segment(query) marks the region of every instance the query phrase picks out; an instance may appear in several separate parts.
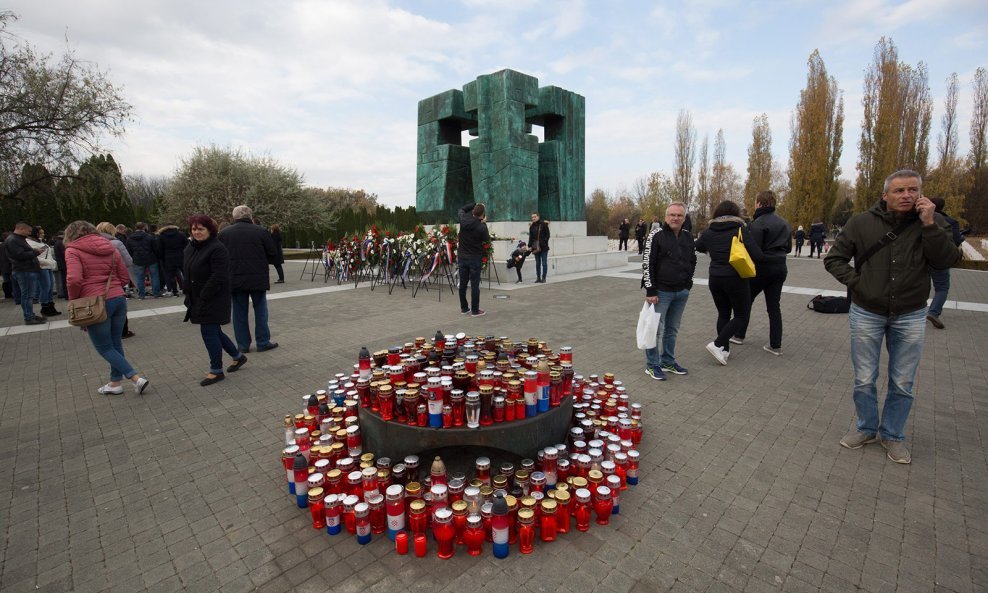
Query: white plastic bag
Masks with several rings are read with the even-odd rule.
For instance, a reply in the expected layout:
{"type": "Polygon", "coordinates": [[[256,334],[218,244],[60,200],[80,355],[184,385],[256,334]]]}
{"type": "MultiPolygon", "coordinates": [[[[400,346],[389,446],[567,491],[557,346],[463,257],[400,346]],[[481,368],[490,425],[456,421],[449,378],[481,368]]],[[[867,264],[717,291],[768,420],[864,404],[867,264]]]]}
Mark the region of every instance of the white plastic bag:
{"type": "Polygon", "coordinates": [[[640,314],[637,329],[637,345],[638,349],[643,350],[657,347],[657,333],[660,323],[660,314],[656,312],[654,306],[646,301],[644,304],[640,314]]]}

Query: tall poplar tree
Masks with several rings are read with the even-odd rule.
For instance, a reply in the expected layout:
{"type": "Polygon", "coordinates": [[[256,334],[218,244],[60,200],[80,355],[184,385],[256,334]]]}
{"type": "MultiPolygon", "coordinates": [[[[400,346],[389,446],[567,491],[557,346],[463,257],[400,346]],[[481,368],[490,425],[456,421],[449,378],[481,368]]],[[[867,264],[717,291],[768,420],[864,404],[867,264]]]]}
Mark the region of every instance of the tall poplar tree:
{"type": "Polygon", "coordinates": [[[968,220],[976,232],[983,233],[988,226],[988,72],[982,67],[976,70],[973,83],[974,92],[972,117],[970,127],[970,150],[968,159],[970,180],[971,185],[966,197],[967,215],[968,220]]]}
{"type": "Polygon", "coordinates": [[[836,79],[828,74],[825,64],[817,49],[808,58],[807,82],[791,120],[789,167],[789,188],[781,209],[783,214],[794,226],[803,225],[807,227],[816,219],[828,221],[837,198],[838,181],[841,171],[839,162],[842,151],[844,110],[842,93],[838,88],[836,79]]]}
{"type": "Polygon", "coordinates": [[[696,143],[696,132],[692,122],[692,118],[688,110],[682,109],[677,118],[674,152],[674,171],[673,175],[674,193],[674,201],[682,201],[688,208],[692,205],[694,185],[694,174],[696,143]]]}
{"type": "Polygon", "coordinates": [[[748,209],[753,214],[755,206],[755,197],[758,192],[771,188],[773,163],[771,149],[772,137],[767,114],[763,114],[754,118],[752,132],[752,141],[748,149],[748,157],[747,176],[744,188],[744,204],[748,209]]]}
{"type": "Polygon", "coordinates": [[[882,194],[884,178],[896,170],[909,168],[925,175],[928,164],[930,123],[932,115],[932,100],[930,94],[926,66],[922,61],[915,67],[899,62],[896,46],[890,38],[881,37],[875,49],[873,63],[866,72],[862,102],[864,110],[859,148],[858,174],[855,207],[857,211],[864,211],[882,194]]]}
{"type": "Polygon", "coordinates": [[[696,220],[694,220],[694,228],[699,229],[705,228],[706,223],[709,219],[713,209],[712,197],[710,189],[711,173],[709,154],[709,136],[705,135],[701,146],[698,167],[697,206],[695,210],[696,214],[696,220]]]}

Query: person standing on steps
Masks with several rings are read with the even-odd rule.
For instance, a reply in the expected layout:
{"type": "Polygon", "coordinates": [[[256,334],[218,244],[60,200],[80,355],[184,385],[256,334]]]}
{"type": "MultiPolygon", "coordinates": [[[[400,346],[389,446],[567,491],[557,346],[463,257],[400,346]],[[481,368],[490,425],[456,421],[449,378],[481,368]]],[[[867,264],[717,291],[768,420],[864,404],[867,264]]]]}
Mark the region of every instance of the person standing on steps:
{"type": "Polygon", "coordinates": [[[458,211],[460,227],[458,238],[457,263],[459,275],[459,289],[458,293],[461,313],[465,315],[469,314],[474,317],[482,316],[487,313],[479,308],[481,273],[483,265],[484,249],[484,244],[490,241],[490,235],[486,222],[486,206],[481,203],[468,203],[458,211]],[[471,297],[469,305],[466,299],[467,286],[470,285],[471,297]]]}
{"type": "Polygon", "coordinates": [[[796,231],[794,236],[795,242],[795,256],[800,258],[802,248],[804,243],[806,239],[806,234],[803,226],[801,224],[796,231]]]}
{"type": "Polygon", "coordinates": [[[252,341],[248,313],[253,304],[257,349],[258,353],[278,348],[278,343],[272,341],[269,326],[269,314],[266,293],[270,288],[269,264],[275,262],[277,256],[274,242],[267,229],[253,223],[253,211],[246,204],[233,208],[232,215],[234,223],[219,231],[218,239],[226,248],[229,254],[231,277],[232,301],[232,318],[236,342],[242,353],[249,353],[252,341]]]}
{"type": "Polygon", "coordinates": [[[880,440],[890,461],[902,464],[911,463],[911,453],[904,443],[906,425],[913,401],[913,387],[923,349],[930,282],[929,269],[947,269],[960,259],[960,250],[951,239],[949,225],[935,210],[934,204],[922,194],[922,180],[919,173],[911,170],[899,170],[886,177],[882,198],[870,210],[856,215],[847,222],[824,261],[826,270],[849,289],[851,301],[848,317],[850,330],[850,356],[854,373],[853,397],[857,421],[855,427],[841,438],[840,445],[853,450],[880,440]],[[882,411],[879,416],[877,385],[883,341],[888,352],[888,388],[882,411]]]}
{"type": "Polygon", "coordinates": [[[529,239],[528,243],[535,257],[537,278],[535,283],[545,283],[547,272],[547,260],[549,249],[550,230],[548,222],[542,219],[538,213],[531,214],[531,222],[529,230],[529,239]]]}
{"type": "Polygon", "coordinates": [[[635,228],[635,236],[638,248],[638,255],[642,256],[645,248],[645,242],[648,232],[648,227],[643,218],[640,218],[638,223],[635,228]]]}
{"type": "Polygon", "coordinates": [[[631,225],[629,219],[625,218],[619,226],[619,245],[618,250],[628,251],[628,243],[630,236],[631,225]]]}

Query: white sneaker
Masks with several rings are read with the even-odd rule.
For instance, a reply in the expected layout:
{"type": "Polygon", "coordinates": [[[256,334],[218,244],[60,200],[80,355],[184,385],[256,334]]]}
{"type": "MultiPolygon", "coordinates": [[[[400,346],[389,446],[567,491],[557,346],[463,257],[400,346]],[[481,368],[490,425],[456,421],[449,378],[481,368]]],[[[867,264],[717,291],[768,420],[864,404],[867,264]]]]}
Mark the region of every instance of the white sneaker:
{"type": "Polygon", "coordinates": [[[714,342],[709,342],[706,346],[707,351],[722,365],[726,366],[729,354],[729,352],[725,352],[721,347],[716,346],[714,342]]]}
{"type": "Polygon", "coordinates": [[[123,388],[121,384],[115,387],[112,386],[108,383],[103,386],[98,388],[97,391],[99,394],[108,395],[112,394],[117,395],[123,393],[123,388]]]}
{"type": "Polygon", "coordinates": [[[134,384],[134,390],[138,395],[142,395],[145,389],[149,383],[148,379],[144,377],[140,377],[134,384]]]}
{"type": "Polygon", "coordinates": [[[739,345],[743,345],[744,343],[744,339],[733,336],[729,338],[729,342],[735,344],[739,345]]]}

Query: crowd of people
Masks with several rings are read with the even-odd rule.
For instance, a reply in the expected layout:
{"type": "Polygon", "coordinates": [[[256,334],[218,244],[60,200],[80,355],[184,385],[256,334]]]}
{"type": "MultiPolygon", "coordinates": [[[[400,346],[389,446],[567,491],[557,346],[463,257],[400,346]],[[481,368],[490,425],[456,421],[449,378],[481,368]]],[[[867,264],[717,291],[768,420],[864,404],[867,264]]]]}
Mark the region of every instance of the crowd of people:
{"type": "MultiPolygon", "coordinates": [[[[857,423],[839,442],[853,450],[880,441],[891,461],[908,465],[912,459],[903,434],[913,399],[913,386],[922,351],[926,320],[939,330],[945,327],[940,317],[949,286],[949,268],[961,258],[959,246],[963,239],[956,221],[943,214],[943,201],[922,196],[922,179],[916,171],[900,170],[886,178],[882,197],[869,211],[853,216],[837,235],[823,262],[827,271],[848,288],[851,362],[854,370],[853,397],[857,423]],[[884,342],[889,353],[888,370],[889,384],[883,408],[879,414],[877,387],[880,351],[884,342]],[[936,292],[928,308],[931,281],[936,292]]],[[[646,301],[661,315],[655,348],[645,349],[647,376],[657,380],[667,380],[668,374],[687,375],[689,371],[676,360],[676,337],[693,282],[697,251],[709,254],[708,287],[717,311],[716,336],[705,348],[721,366],[728,364],[732,346],[745,343],[753,298],[763,293],[769,321],[769,341],[762,350],[781,357],[783,328],[780,300],[787,273],[787,259],[795,240],[797,256],[807,236],[801,226],[793,235],[789,223],[775,212],[777,199],[772,191],[763,191],[756,196],[756,209],[750,223],[739,205],[728,200],[717,205],[708,228],[695,239],[683,226],[686,206],[677,202],[667,206],[664,226],[652,229],[644,243],[642,283],[646,301]],[[754,277],[748,277],[732,264],[732,254],[741,244],[755,265],[754,277]]],[[[825,230],[822,221],[815,221],[809,233],[812,254],[822,255],[825,230]]]]}
{"type": "Polygon", "coordinates": [[[3,296],[21,307],[25,325],[39,325],[48,322],[49,317],[62,314],[55,306],[56,298],[70,300],[103,295],[107,319],[83,328],[97,353],[110,365],[109,382],[97,390],[101,394],[121,394],[123,379],[130,379],[137,394],[143,393],[149,382],[125,357],[122,340],[134,336],[127,319],[127,298],[139,299],[183,296],[187,312],[185,320],[200,326],[200,333],[209,358],[209,370],[200,385],[206,386],[225,379],[225,373],[238,371],[247,361],[247,355],[255,341],[258,353],[277,348],[269,330],[266,292],[270,289],[269,266],[275,266],[280,284],[284,279],[280,229],[274,224],[269,230],[259,225],[248,205],[234,207],[231,222],[219,225],[206,215],[196,215],[188,220],[189,236],[173,224],[156,227],[137,221],[132,231],[122,224],[73,221],[49,245],[43,228],[19,221],[12,232],[5,233],[0,248],[0,272],[3,284],[3,296]],[[233,320],[235,344],[221,329],[233,320]],[[224,349],[234,361],[224,370],[221,357],[224,349]],[[248,317],[252,306],[254,313],[254,333],[252,337],[248,317]],[[35,303],[40,304],[40,313],[34,310],[35,303]]]}

